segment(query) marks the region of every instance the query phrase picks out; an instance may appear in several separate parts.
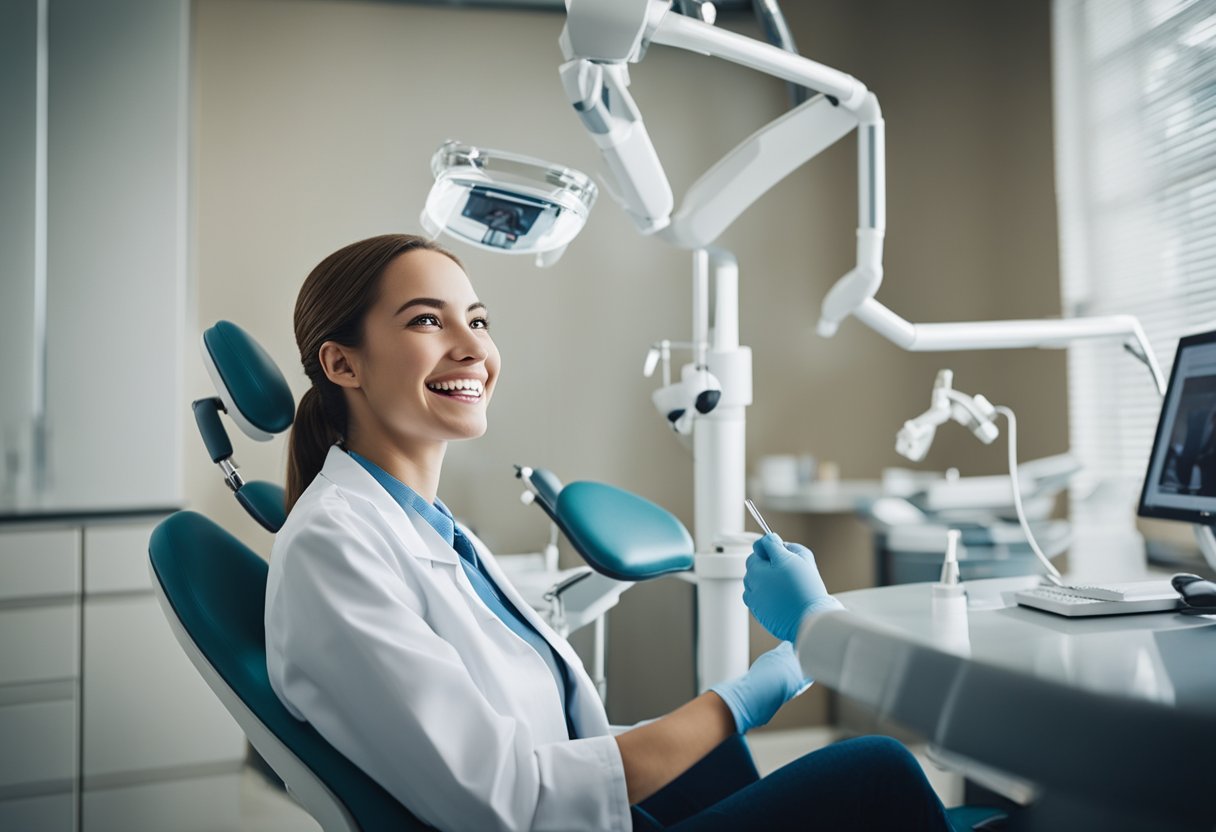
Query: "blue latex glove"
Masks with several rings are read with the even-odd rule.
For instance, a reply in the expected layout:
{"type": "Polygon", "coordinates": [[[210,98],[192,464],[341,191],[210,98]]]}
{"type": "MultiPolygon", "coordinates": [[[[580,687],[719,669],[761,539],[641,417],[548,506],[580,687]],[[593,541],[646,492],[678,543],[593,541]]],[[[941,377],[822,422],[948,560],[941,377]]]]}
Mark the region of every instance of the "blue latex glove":
{"type": "Polygon", "coordinates": [[[759,656],[745,674],[734,679],[714,685],[710,688],[724,700],[734,717],[738,733],[745,733],[752,728],[766,724],[783,704],[801,693],[810,686],[811,680],[805,678],[792,645],[787,641],[759,656]]]}
{"type": "Polygon", "coordinates": [[[814,557],[810,550],[798,543],[784,543],[776,534],[768,534],[756,541],[746,563],[743,600],[760,624],[778,639],[791,642],[796,640],[801,622],[808,613],[835,608],[841,608],[841,604],[828,593],[816,567],[814,557]]]}

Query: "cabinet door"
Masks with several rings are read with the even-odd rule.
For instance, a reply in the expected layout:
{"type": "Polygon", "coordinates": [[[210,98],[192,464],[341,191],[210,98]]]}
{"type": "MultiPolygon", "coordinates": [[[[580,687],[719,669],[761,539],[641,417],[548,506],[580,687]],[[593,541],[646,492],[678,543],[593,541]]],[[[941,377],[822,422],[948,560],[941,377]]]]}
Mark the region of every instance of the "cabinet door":
{"type": "Polygon", "coordinates": [[[78,659],[79,605],[76,601],[43,606],[0,609],[0,685],[75,679],[78,675],[78,659]]]}
{"type": "Polygon", "coordinates": [[[61,790],[71,789],[76,770],[76,704],[72,698],[58,701],[40,701],[0,706],[0,737],[4,738],[0,748],[0,792],[19,794],[26,787],[36,786],[61,790]]]}
{"type": "Polygon", "coordinates": [[[67,791],[43,796],[0,801],[0,830],[15,832],[71,832],[75,829],[76,815],[76,800],[72,791],[67,791]]]}
{"type": "Polygon", "coordinates": [[[41,376],[39,295],[43,292],[45,273],[38,260],[38,229],[44,217],[38,194],[43,184],[38,175],[38,78],[38,0],[8,0],[0,5],[0,126],[0,228],[0,357],[0,449],[3,453],[0,469],[0,507],[11,508],[22,503],[30,488],[33,457],[34,417],[40,406],[39,396],[41,376]]]}
{"type": "Polygon", "coordinates": [[[150,537],[156,522],[91,526],[84,531],[84,587],[86,596],[112,592],[150,591],[151,587],[148,547],[150,537]]]}
{"type": "Polygon", "coordinates": [[[168,506],[181,503],[181,412],[188,399],[181,386],[185,273],[188,3],[184,0],[53,0],[49,5],[48,210],[46,391],[50,442],[48,502],[64,510],[168,506]]]}
{"type": "Polygon", "coordinates": [[[150,772],[223,763],[239,766],[245,752],[242,732],[194,668],[174,638],[155,598],[151,596],[92,598],[84,604],[83,721],[83,775],[86,789],[93,778],[124,773],[150,772]]]}
{"type": "Polygon", "coordinates": [[[77,596],[80,590],[80,533],[78,529],[50,529],[30,530],[0,529],[0,602],[15,600],[77,596]]]}

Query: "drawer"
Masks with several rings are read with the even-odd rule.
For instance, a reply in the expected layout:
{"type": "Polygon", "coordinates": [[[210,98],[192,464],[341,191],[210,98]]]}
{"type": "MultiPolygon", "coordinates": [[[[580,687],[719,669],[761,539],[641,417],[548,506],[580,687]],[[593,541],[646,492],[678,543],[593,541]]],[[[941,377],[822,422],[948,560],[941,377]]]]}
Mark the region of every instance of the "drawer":
{"type": "Polygon", "coordinates": [[[76,678],[79,673],[79,602],[65,602],[37,607],[20,607],[0,610],[0,685],[76,678]]]}
{"type": "Polygon", "coordinates": [[[76,772],[77,738],[77,710],[74,700],[23,703],[0,707],[0,737],[4,737],[4,742],[0,744],[0,787],[7,790],[25,785],[48,783],[59,783],[65,788],[70,788],[76,772]]]}
{"type": "Polygon", "coordinates": [[[151,590],[148,562],[148,542],[157,522],[146,522],[141,524],[88,527],[84,533],[84,589],[86,594],[151,590]]]}
{"type": "Polygon", "coordinates": [[[16,599],[79,594],[80,588],[80,533],[78,529],[52,529],[37,531],[0,531],[0,602],[16,599]]]}
{"type": "Polygon", "coordinates": [[[40,796],[0,801],[0,830],[19,832],[70,832],[75,829],[76,815],[76,802],[71,791],[40,796]]]}
{"type": "MultiPolygon", "coordinates": [[[[238,769],[231,773],[176,780],[169,780],[114,788],[86,789],[82,795],[82,832],[131,832],[135,830],[155,830],[159,832],[241,832],[241,775],[238,769]]],[[[290,828],[299,830],[319,830],[319,826],[301,811],[303,823],[290,828]]]]}
{"type": "Polygon", "coordinates": [[[190,766],[231,763],[239,765],[244,756],[245,739],[237,724],[203,680],[177,642],[154,596],[121,596],[86,600],[84,612],[83,717],[83,772],[87,786],[90,778],[190,766]]]}

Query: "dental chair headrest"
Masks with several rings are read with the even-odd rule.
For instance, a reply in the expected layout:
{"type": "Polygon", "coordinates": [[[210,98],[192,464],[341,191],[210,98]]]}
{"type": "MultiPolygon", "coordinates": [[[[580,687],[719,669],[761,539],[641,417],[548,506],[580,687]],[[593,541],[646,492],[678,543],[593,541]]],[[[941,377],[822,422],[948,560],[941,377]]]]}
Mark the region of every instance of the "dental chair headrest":
{"type": "Polygon", "coordinates": [[[294,418],[295,402],[287,382],[270,356],[249,334],[233,323],[221,320],[203,332],[202,341],[204,363],[228,414],[246,435],[257,441],[267,441],[290,426],[294,418]]]}

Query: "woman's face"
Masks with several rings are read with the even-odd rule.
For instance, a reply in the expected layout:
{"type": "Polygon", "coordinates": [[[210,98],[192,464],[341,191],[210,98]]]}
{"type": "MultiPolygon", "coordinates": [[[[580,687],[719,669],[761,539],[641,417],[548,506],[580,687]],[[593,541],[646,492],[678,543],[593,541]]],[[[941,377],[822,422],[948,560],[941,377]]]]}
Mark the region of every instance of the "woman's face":
{"type": "Polygon", "coordinates": [[[390,262],[381,279],[379,297],[364,321],[364,345],[351,355],[364,401],[352,410],[352,418],[373,420],[371,425],[354,424],[355,430],[369,429],[396,442],[429,442],[480,437],[487,428],[487,407],[499,373],[500,356],[488,330],[487,314],[462,268],[442,253],[422,249],[404,253],[390,262]]]}

